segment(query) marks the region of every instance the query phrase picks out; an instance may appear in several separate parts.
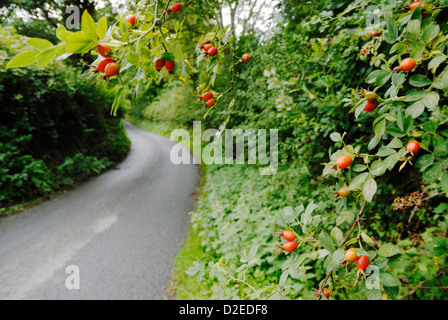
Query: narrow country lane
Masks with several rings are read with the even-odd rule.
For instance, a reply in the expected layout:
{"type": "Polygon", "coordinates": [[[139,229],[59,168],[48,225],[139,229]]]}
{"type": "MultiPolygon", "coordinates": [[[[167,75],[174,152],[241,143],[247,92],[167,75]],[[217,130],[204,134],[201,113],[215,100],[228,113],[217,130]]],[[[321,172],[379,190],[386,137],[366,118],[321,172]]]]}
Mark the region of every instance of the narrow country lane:
{"type": "Polygon", "coordinates": [[[126,160],[110,171],[67,193],[17,215],[3,219],[0,223],[0,299],[163,299],[168,296],[166,289],[170,279],[174,257],[183,243],[189,223],[189,213],[194,207],[194,194],[199,182],[199,168],[195,165],[172,165],[169,158],[170,150],[174,143],[163,137],[145,131],[131,124],[127,124],[128,135],[132,142],[132,148],[126,160]],[[66,286],[66,279],[71,275],[66,273],[66,268],[71,265],[79,267],[80,289],[69,290],[66,286]]]}

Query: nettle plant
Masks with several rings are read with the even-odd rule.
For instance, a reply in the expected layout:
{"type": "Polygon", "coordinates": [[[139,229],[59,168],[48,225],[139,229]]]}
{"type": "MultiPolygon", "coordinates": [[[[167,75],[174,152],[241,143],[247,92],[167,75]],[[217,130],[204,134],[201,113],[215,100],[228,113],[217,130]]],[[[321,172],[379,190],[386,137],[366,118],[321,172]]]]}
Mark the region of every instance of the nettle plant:
{"type": "MultiPolygon", "coordinates": [[[[61,42],[55,45],[46,39],[30,38],[25,42],[31,49],[16,56],[8,63],[7,68],[23,67],[36,63],[38,67],[45,66],[53,60],[64,60],[74,54],[91,54],[98,57],[89,68],[85,76],[95,82],[103,81],[105,89],[115,92],[115,98],[110,113],[116,117],[118,108],[130,91],[137,97],[142,88],[147,88],[160,77],[159,73],[165,70],[170,75],[186,82],[190,74],[197,72],[199,68],[204,68],[209,77],[209,81],[199,86],[195,93],[200,104],[213,109],[222,96],[232,91],[235,77],[235,67],[238,63],[247,62],[251,59],[247,53],[240,57],[235,56],[233,44],[236,41],[230,26],[224,27],[218,22],[210,32],[204,35],[198,35],[198,43],[196,47],[197,58],[194,66],[188,59],[176,39],[180,39],[183,29],[184,20],[175,22],[174,30],[167,29],[166,22],[170,19],[176,19],[176,15],[182,8],[182,4],[158,0],[148,0],[137,3],[135,12],[116,16],[114,25],[108,26],[107,17],[102,17],[96,22],[86,10],[81,17],[81,30],[76,32],[69,31],[63,26],[57,27],[56,36],[61,42]],[[230,63],[229,71],[232,75],[229,88],[221,93],[212,90],[218,74],[222,74],[230,63]]],[[[213,5],[209,3],[212,12],[217,16],[213,5]]]]}

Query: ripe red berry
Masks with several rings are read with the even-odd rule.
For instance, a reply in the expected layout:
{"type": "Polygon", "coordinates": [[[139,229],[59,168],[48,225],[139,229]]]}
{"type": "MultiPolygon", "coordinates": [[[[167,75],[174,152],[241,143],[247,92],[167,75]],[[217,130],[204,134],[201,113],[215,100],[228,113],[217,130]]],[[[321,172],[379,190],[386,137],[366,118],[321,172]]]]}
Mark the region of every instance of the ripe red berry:
{"type": "Polygon", "coordinates": [[[105,73],[105,70],[106,66],[110,63],[114,62],[116,61],[110,58],[106,58],[104,59],[103,59],[98,63],[96,67],[96,71],[105,73]]]}
{"type": "Polygon", "coordinates": [[[406,147],[406,150],[411,152],[413,153],[417,153],[420,147],[420,145],[418,141],[412,140],[414,141],[409,142],[406,147]]]}
{"type": "Polygon", "coordinates": [[[135,26],[136,18],[136,16],[132,14],[127,16],[126,16],[125,20],[133,26],[135,26]]]}
{"type": "Polygon", "coordinates": [[[361,255],[357,258],[356,263],[356,267],[361,270],[366,270],[366,269],[369,265],[369,260],[368,256],[365,255],[361,255]]]}
{"type": "Polygon", "coordinates": [[[340,169],[345,169],[350,166],[350,165],[352,162],[352,160],[350,156],[346,155],[342,155],[337,159],[336,163],[340,169]]]}
{"type": "Polygon", "coordinates": [[[158,71],[160,71],[165,65],[165,61],[164,59],[160,59],[156,61],[155,66],[158,71]]]}
{"type": "Polygon", "coordinates": [[[399,67],[402,71],[408,72],[412,70],[413,70],[416,65],[416,61],[412,58],[406,58],[402,60],[399,67]]]}
{"type": "Polygon", "coordinates": [[[213,49],[213,46],[212,45],[207,43],[207,45],[206,43],[203,47],[204,51],[208,52],[212,47],[213,49]]]}
{"type": "Polygon", "coordinates": [[[245,53],[247,54],[245,54],[242,56],[242,60],[245,62],[249,62],[251,58],[249,54],[245,53]]]}
{"type": "Polygon", "coordinates": [[[107,58],[109,57],[105,54],[108,52],[112,52],[112,49],[107,45],[103,43],[102,43],[98,45],[97,48],[98,53],[105,58],[107,58]]]}
{"type": "Polygon", "coordinates": [[[213,93],[209,92],[207,92],[203,94],[201,98],[204,100],[208,101],[209,100],[213,98],[213,93]]]}
{"type": "Polygon", "coordinates": [[[211,47],[208,51],[208,54],[211,56],[213,56],[217,54],[217,49],[215,47],[211,47]]]}
{"type": "Polygon", "coordinates": [[[374,31],[372,31],[371,34],[371,36],[377,36],[378,34],[378,32],[374,31]]]}
{"type": "Polygon", "coordinates": [[[330,291],[329,293],[328,288],[324,288],[323,290],[323,294],[322,292],[323,296],[324,296],[328,299],[330,295],[330,291]]]}
{"type": "Polygon", "coordinates": [[[173,4],[173,5],[170,10],[172,11],[170,12],[175,12],[173,13],[180,11],[182,6],[181,3],[177,3],[173,4]]]}
{"type": "Polygon", "coordinates": [[[110,63],[105,67],[105,75],[109,77],[117,75],[119,72],[119,66],[114,62],[110,63]]]}
{"type": "Polygon", "coordinates": [[[364,111],[369,112],[374,111],[377,107],[378,106],[376,102],[372,99],[368,99],[366,102],[364,109],[364,111]]]}
{"type": "Polygon", "coordinates": [[[165,61],[165,66],[168,71],[171,72],[174,70],[175,65],[175,61],[165,61]]]}
{"type": "Polygon", "coordinates": [[[293,231],[289,230],[285,230],[282,235],[285,240],[289,241],[293,241],[297,238],[296,237],[293,231]]]}
{"type": "Polygon", "coordinates": [[[215,100],[212,98],[213,99],[209,99],[206,103],[206,105],[210,107],[214,105],[215,104],[215,100]]]}
{"type": "Polygon", "coordinates": [[[298,245],[297,241],[289,241],[283,244],[283,250],[288,251],[286,252],[291,252],[295,250],[296,249],[298,245]]]}
{"type": "Polygon", "coordinates": [[[410,10],[411,11],[412,11],[417,7],[421,6],[424,4],[420,1],[415,1],[409,6],[410,10]]]}

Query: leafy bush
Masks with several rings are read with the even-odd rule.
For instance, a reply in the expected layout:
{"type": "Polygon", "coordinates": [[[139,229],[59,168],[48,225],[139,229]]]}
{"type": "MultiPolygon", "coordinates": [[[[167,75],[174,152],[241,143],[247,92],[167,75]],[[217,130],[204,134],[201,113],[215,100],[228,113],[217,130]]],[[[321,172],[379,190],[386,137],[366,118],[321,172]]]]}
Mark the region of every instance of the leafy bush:
{"type": "MultiPolygon", "coordinates": [[[[263,180],[240,172],[250,169],[209,167],[203,197],[193,215],[193,228],[208,254],[186,271],[202,280],[203,293],[213,298],[220,297],[218,287],[225,298],[312,298],[314,289],[329,288],[332,298],[349,299],[365,298],[442,299],[446,297],[447,273],[446,263],[448,256],[447,243],[446,168],[447,114],[446,75],[448,71],[446,61],[446,8],[425,2],[424,7],[410,11],[403,1],[375,1],[367,4],[361,1],[313,2],[282,1],[281,5],[287,24],[280,33],[264,46],[255,47],[251,37],[240,40],[241,52],[252,52],[251,70],[241,71],[236,86],[237,103],[232,108],[231,126],[242,128],[278,128],[282,165],[276,177],[263,180]],[[268,247],[273,252],[276,244],[281,246],[285,240],[274,239],[264,227],[266,222],[271,225],[270,231],[294,229],[300,246],[294,253],[268,255],[268,247]],[[353,265],[344,262],[344,251],[351,247],[357,248],[358,254],[367,255],[371,265],[381,276],[370,270],[365,276],[353,265]],[[409,73],[396,68],[400,61],[410,56],[417,60],[417,68],[409,73]],[[337,169],[336,158],[345,153],[355,160],[348,170],[337,169]],[[366,28],[366,23],[372,14],[367,5],[378,5],[379,23],[366,28]],[[378,106],[372,113],[363,110],[367,100],[373,96],[365,93],[370,90],[375,92],[378,106]],[[410,140],[418,140],[422,148],[415,155],[405,149],[410,140]],[[337,196],[337,190],[346,185],[352,192],[348,198],[337,196]],[[381,286],[370,287],[367,282],[376,280],[381,286]]],[[[212,127],[218,127],[227,116],[227,110],[221,108],[210,119],[212,127]]]]}
{"type": "Polygon", "coordinates": [[[47,67],[38,69],[27,68],[10,70],[5,70],[6,62],[23,48],[24,37],[15,35],[12,30],[0,29],[0,99],[1,103],[0,114],[0,166],[2,170],[0,182],[0,199],[2,206],[47,195],[74,182],[98,173],[124,157],[129,149],[129,141],[126,136],[124,126],[119,118],[112,118],[108,113],[113,96],[77,77],[75,71],[59,62],[54,63],[47,67]]]}

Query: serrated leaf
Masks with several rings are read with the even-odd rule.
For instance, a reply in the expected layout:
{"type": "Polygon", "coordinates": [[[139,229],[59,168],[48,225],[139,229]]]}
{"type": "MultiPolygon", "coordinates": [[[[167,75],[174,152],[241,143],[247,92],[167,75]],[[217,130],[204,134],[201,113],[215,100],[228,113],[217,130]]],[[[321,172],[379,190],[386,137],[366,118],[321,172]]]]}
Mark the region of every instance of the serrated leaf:
{"type": "Polygon", "coordinates": [[[87,10],[85,10],[81,18],[81,29],[84,33],[91,41],[96,42],[98,39],[96,31],[95,21],[94,20],[87,10]]]}
{"type": "Polygon", "coordinates": [[[367,296],[368,300],[381,300],[381,290],[379,289],[370,289],[367,296]]]}
{"type": "Polygon", "coordinates": [[[39,50],[39,51],[47,49],[53,46],[53,44],[49,41],[45,39],[35,38],[30,38],[26,40],[26,44],[30,46],[34,49],[39,50]]]}
{"type": "Polygon", "coordinates": [[[66,40],[67,51],[77,54],[78,53],[86,53],[90,51],[91,49],[95,48],[97,44],[90,39],[88,35],[81,31],[71,34],[66,40]]]}
{"type": "Polygon", "coordinates": [[[57,55],[54,47],[43,51],[38,55],[37,59],[38,67],[40,67],[48,65],[56,56],[57,55]]]}
{"type": "Polygon", "coordinates": [[[397,254],[390,258],[387,264],[392,268],[404,268],[410,264],[411,260],[407,255],[401,254],[397,254]]]}
{"type": "Polygon", "coordinates": [[[334,142],[338,142],[342,140],[342,136],[338,133],[337,132],[330,134],[330,139],[334,142]]]}
{"type": "Polygon", "coordinates": [[[424,172],[423,171],[422,179],[424,184],[429,184],[434,182],[442,176],[443,170],[442,165],[439,163],[435,163],[426,168],[424,172]]]}
{"type": "Polygon", "coordinates": [[[422,40],[427,44],[428,44],[437,36],[440,31],[440,29],[439,25],[428,25],[430,26],[426,27],[422,35],[422,40]]]}
{"type": "Polygon", "coordinates": [[[107,22],[107,18],[104,16],[100,18],[97,24],[96,31],[99,38],[100,39],[104,39],[106,36],[108,27],[107,22]]]}
{"type": "Polygon", "coordinates": [[[69,31],[62,25],[56,29],[56,35],[59,40],[64,41],[71,35],[74,33],[70,31],[69,31]]]}
{"type": "Polygon", "coordinates": [[[431,80],[426,77],[427,76],[421,75],[415,75],[410,78],[409,82],[412,86],[417,87],[423,87],[427,86],[431,84],[431,80]]]}
{"type": "Polygon", "coordinates": [[[38,54],[41,52],[37,51],[32,50],[34,51],[27,51],[20,54],[15,57],[7,64],[6,69],[8,69],[20,67],[24,67],[32,64],[37,61],[38,54]]]}
{"type": "Polygon", "coordinates": [[[372,178],[369,178],[364,185],[362,193],[364,198],[367,202],[371,202],[373,199],[373,197],[376,193],[377,189],[377,185],[376,181],[372,178]]]}
{"type": "Polygon", "coordinates": [[[430,92],[423,98],[423,102],[426,107],[431,110],[435,110],[439,103],[440,97],[440,95],[436,92],[430,92]]]}
{"type": "Polygon", "coordinates": [[[376,155],[380,157],[386,157],[392,154],[396,153],[397,152],[393,149],[389,147],[380,147],[376,155]]]}
{"type": "Polygon", "coordinates": [[[436,73],[437,68],[441,65],[440,64],[444,62],[448,57],[445,55],[441,55],[434,58],[430,61],[428,65],[428,69],[432,71],[434,73],[436,73]]]}
{"type": "Polygon", "coordinates": [[[361,237],[364,241],[365,242],[373,246],[375,246],[375,244],[372,238],[365,233],[363,232],[361,232],[361,237]]]}
{"type": "Polygon", "coordinates": [[[385,244],[384,244],[379,248],[378,253],[380,256],[388,258],[400,253],[400,251],[398,247],[392,244],[388,243],[387,243],[385,244]]]}
{"type": "Polygon", "coordinates": [[[425,168],[433,164],[434,160],[434,155],[432,154],[426,154],[420,157],[419,157],[415,164],[416,167],[419,168],[425,168]]]}
{"type": "Polygon", "coordinates": [[[335,252],[335,246],[330,236],[324,231],[322,231],[319,235],[318,239],[323,247],[330,252],[333,253],[335,252]]]}
{"type": "Polygon", "coordinates": [[[362,173],[354,178],[350,184],[349,186],[349,190],[353,191],[354,190],[359,189],[364,182],[366,181],[370,174],[368,173],[362,173]]]}
{"type": "Polygon", "coordinates": [[[383,286],[392,287],[399,286],[400,283],[399,282],[396,278],[389,273],[385,272],[382,272],[380,276],[380,281],[383,286]]]}
{"type": "Polygon", "coordinates": [[[407,116],[411,115],[414,119],[418,118],[424,111],[425,109],[425,105],[422,100],[418,100],[420,101],[417,101],[407,108],[405,112],[406,116],[407,116]]]}

